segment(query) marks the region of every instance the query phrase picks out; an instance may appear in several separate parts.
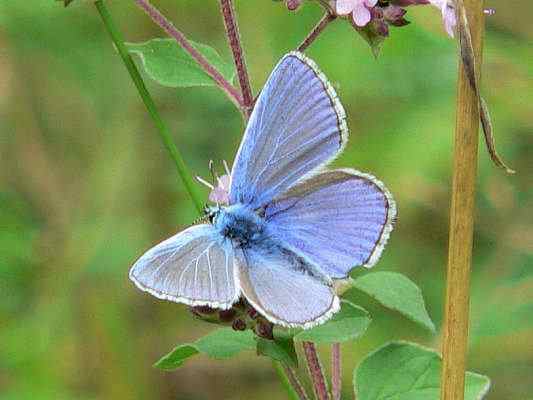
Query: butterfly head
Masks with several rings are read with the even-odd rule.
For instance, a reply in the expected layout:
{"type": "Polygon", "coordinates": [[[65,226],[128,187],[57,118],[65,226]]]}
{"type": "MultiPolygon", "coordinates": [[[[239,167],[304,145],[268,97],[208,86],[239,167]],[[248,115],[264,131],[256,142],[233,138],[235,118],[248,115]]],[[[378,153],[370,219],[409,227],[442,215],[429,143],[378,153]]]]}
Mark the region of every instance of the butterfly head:
{"type": "Polygon", "coordinates": [[[215,224],[215,221],[217,217],[220,213],[222,209],[223,208],[219,205],[211,206],[206,204],[204,207],[204,215],[203,219],[208,221],[211,224],[215,224]]]}

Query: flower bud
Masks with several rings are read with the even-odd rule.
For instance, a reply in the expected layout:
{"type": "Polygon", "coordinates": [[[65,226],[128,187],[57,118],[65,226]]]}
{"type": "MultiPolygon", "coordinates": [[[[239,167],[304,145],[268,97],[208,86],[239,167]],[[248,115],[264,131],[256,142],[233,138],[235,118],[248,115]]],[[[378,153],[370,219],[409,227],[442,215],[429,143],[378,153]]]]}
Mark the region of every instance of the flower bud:
{"type": "Polygon", "coordinates": [[[221,322],[232,322],[235,318],[237,315],[237,310],[234,308],[227,310],[223,310],[219,311],[219,318],[221,322]]]}
{"type": "Polygon", "coordinates": [[[389,6],[383,9],[383,17],[389,21],[393,21],[403,17],[406,13],[406,10],[398,6],[392,5],[389,6]]]}
{"type": "Polygon", "coordinates": [[[247,311],[248,316],[253,320],[257,319],[257,318],[259,315],[257,311],[253,308],[248,308],[247,311]]]}
{"type": "Polygon", "coordinates": [[[286,0],[286,5],[288,10],[293,11],[297,10],[301,5],[303,1],[304,0],[286,0]]]}
{"type": "Polygon", "coordinates": [[[235,319],[232,324],[232,329],[238,331],[242,331],[246,330],[247,326],[246,322],[242,319],[238,318],[239,319],[235,319]]]}
{"type": "Polygon", "coordinates": [[[382,19],[383,17],[383,8],[381,7],[375,7],[371,9],[370,10],[371,20],[382,19]]]}
{"type": "Polygon", "coordinates": [[[376,20],[373,22],[375,27],[376,32],[381,36],[386,37],[389,35],[389,30],[388,25],[385,20],[381,19],[377,20],[376,20]]]}
{"type": "Polygon", "coordinates": [[[390,24],[396,26],[404,26],[410,22],[403,18],[407,11],[399,6],[390,5],[383,9],[383,16],[386,21],[390,24]]]}
{"type": "Polygon", "coordinates": [[[268,339],[273,339],[273,324],[267,320],[244,299],[241,299],[233,305],[230,309],[224,310],[215,309],[207,306],[200,306],[190,307],[190,311],[195,317],[207,322],[213,323],[226,326],[231,326],[233,330],[242,331],[247,329],[251,329],[259,336],[268,339]]]}
{"type": "Polygon", "coordinates": [[[190,310],[193,316],[206,322],[218,324],[227,326],[231,326],[234,320],[241,317],[245,314],[245,305],[241,299],[240,301],[234,304],[231,308],[226,310],[222,310],[211,308],[207,306],[200,306],[190,307],[190,310]]]}
{"type": "Polygon", "coordinates": [[[261,337],[266,339],[273,340],[274,336],[273,335],[273,324],[263,318],[260,318],[257,322],[257,323],[254,330],[257,336],[261,337]]]}
{"type": "Polygon", "coordinates": [[[218,310],[211,308],[207,306],[198,306],[194,307],[190,307],[189,309],[193,316],[197,318],[207,322],[216,323],[219,321],[218,314],[218,310]]]}

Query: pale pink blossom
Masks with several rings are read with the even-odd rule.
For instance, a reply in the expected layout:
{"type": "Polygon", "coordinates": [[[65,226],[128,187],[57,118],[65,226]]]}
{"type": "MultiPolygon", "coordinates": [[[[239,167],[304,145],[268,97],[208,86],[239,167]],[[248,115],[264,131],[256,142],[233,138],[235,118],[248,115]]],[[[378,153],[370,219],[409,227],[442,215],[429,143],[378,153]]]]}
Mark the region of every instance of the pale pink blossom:
{"type": "Polygon", "coordinates": [[[226,174],[221,176],[222,177],[217,177],[217,186],[212,189],[209,195],[209,200],[216,203],[220,204],[224,204],[224,205],[229,203],[229,191],[231,180],[230,176],[226,174]]]}
{"type": "Polygon", "coordinates": [[[337,14],[342,16],[351,14],[354,24],[360,27],[366,26],[371,20],[371,16],[370,9],[376,5],[378,0],[337,0],[335,3],[335,11],[337,14]]]}
{"type": "Polygon", "coordinates": [[[454,37],[456,27],[457,23],[455,8],[453,0],[429,0],[432,4],[441,10],[443,20],[445,28],[447,32],[450,37],[454,37]]]}
{"type": "Polygon", "coordinates": [[[286,0],[286,5],[288,9],[288,10],[293,11],[297,10],[301,5],[303,1],[304,0],[286,0]]]}

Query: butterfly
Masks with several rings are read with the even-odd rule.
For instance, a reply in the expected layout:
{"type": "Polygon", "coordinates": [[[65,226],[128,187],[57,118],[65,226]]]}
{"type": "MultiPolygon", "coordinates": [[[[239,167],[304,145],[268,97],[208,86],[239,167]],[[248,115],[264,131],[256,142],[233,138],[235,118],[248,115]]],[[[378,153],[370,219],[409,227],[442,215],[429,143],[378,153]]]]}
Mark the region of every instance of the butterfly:
{"type": "Polygon", "coordinates": [[[386,187],[374,176],[351,169],[325,170],[325,166],[340,154],[347,142],[348,134],[345,112],[331,84],[313,61],[298,51],[284,56],[274,69],[259,96],[247,125],[230,174],[226,204],[207,205],[205,223],[194,225],[150,249],[135,262],[128,275],[138,288],[159,298],[194,306],[228,309],[243,298],[270,322],[287,327],[309,328],[326,321],[340,309],[340,300],[335,291],[335,282],[345,279],[355,266],[371,267],[378,261],[392,229],[396,214],[395,202],[386,187]]]}

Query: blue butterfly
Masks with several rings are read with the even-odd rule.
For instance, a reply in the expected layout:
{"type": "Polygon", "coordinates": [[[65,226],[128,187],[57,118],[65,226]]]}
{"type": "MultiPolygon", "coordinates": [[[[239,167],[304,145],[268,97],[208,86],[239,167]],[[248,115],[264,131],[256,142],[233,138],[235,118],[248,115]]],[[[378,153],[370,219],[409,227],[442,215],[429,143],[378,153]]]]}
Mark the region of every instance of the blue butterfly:
{"type": "Polygon", "coordinates": [[[140,289],[162,299],[198,306],[229,309],[243,296],[260,314],[273,323],[288,327],[308,328],[326,321],[340,308],[340,302],[334,288],[336,281],[346,279],[350,270],[356,266],[371,267],[377,262],[393,227],[396,209],[392,196],[382,183],[371,175],[348,169],[327,170],[323,168],[341,152],[347,141],[348,132],[344,110],[332,86],[314,62],[299,52],[291,52],[282,58],[270,76],[257,101],[247,126],[231,172],[227,205],[208,206],[206,213],[209,223],[195,225],[153,247],[136,262],[130,272],[130,278],[140,289]]]}

